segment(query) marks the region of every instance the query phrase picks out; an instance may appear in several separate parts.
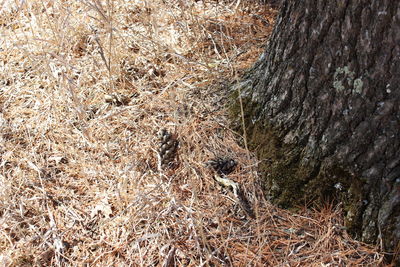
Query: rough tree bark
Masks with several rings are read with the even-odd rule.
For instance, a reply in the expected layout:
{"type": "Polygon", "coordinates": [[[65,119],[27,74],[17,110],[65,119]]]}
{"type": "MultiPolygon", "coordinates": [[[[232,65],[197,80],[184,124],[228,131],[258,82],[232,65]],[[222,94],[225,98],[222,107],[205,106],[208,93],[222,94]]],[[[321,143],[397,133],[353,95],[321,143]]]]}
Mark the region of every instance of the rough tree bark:
{"type": "Polygon", "coordinates": [[[305,0],[301,1],[283,1],[274,31],[265,51],[253,67],[234,88],[236,93],[233,108],[234,121],[241,123],[241,110],[237,96],[242,100],[244,112],[244,122],[250,148],[256,150],[262,162],[261,169],[265,179],[265,192],[273,202],[288,208],[312,202],[320,203],[334,198],[342,202],[348,230],[356,237],[368,243],[383,243],[385,249],[392,251],[399,246],[400,232],[400,21],[400,1],[384,0],[305,0]]]}

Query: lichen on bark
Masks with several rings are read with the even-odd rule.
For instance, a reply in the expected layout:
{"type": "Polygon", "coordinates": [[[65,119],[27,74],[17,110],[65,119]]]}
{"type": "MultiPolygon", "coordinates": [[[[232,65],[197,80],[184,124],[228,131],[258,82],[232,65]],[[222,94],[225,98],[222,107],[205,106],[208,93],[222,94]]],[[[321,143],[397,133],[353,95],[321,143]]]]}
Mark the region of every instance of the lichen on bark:
{"type": "Polygon", "coordinates": [[[291,208],[313,203],[320,205],[334,199],[343,206],[348,230],[356,237],[370,243],[380,242],[382,236],[384,247],[390,251],[395,249],[400,237],[400,90],[395,89],[400,83],[400,44],[398,23],[400,23],[400,2],[394,1],[381,3],[377,0],[365,5],[359,0],[339,1],[308,0],[304,1],[285,1],[266,50],[255,64],[232,89],[231,115],[234,127],[241,132],[243,119],[249,147],[255,151],[262,162],[260,168],[263,175],[266,194],[271,201],[283,207],[291,208]],[[241,114],[241,102],[245,114],[241,114]]]}
{"type": "Polygon", "coordinates": [[[300,208],[307,207],[328,205],[334,203],[341,203],[345,217],[345,224],[349,232],[355,237],[361,239],[362,233],[361,229],[363,214],[366,204],[366,193],[362,190],[364,181],[352,175],[341,166],[321,162],[314,159],[305,159],[303,144],[290,139],[290,143],[282,139],[283,134],[278,128],[274,128],[266,119],[260,119],[256,120],[252,119],[262,110],[262,106],[256,106],[247,92],[251,87],[246,87],[239,89],[237,85],[231,97],[230,114],[233,128],[243,135],[242,120],[244,120],[247,136],[248,148],[256,152],[257,156],[261,161],[259,168],[264,191],[269,200],[280,207],[296,211],[300,208]],[[244,114],[241,113],[240,101],[236,101],[239,96],[238,90],[242,92],[242,101],[244,114]]]}

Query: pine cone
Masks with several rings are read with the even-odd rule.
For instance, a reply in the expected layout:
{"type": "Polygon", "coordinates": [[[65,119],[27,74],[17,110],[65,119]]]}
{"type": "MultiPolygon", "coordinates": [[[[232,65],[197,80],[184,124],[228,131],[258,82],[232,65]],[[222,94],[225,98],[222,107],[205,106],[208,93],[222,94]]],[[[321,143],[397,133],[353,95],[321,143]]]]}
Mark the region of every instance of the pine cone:
{"type": "Polygon", "coordinates": [[[223,158],[217,157],[219,158],[216,158],[207,162],[207,164],[211,166],[218,174],[222,175],[226,175],[230,174],[234,170],[237,165],[237,163],[234,159],[228,158],[223,158]]]}
{"type": "Polygon", "coordinates": [[[172,164],[176,156],[179,143],[173,135],[169,133],[166,129],[162,129],[159,134],[160,142],[160,146],[159,153],[161,161],[161,166],[163,167],[168,166],[172,164]]]}

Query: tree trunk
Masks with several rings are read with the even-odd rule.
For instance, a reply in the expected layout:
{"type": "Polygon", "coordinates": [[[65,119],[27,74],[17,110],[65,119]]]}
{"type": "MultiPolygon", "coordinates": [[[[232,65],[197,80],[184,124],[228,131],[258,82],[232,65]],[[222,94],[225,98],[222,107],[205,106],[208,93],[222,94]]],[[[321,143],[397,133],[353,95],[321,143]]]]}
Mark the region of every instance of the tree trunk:
{"type": "MultiPolygon", "coordinates": [[[[305,0],[301,1],[283,1],[274,31],[265,51],[253,67],[235,87],[236,96],[240,95],[243,106],[245,127],[250,148],[255,150],[262,161],[261,168],[265,178],[265,190],[271,201],[288,208],[311,203],[323,203],[334,198],[343,203],[347,227],[350,233],[365,242],[383,244],[386,250],[393,251],[399,246],[400,228],[400,99],[400,1],[380,0],[305,0]]],[[[234,121],[241,123],[241,109],[236,97],[236,102],[233,106],[234,121]]]]}

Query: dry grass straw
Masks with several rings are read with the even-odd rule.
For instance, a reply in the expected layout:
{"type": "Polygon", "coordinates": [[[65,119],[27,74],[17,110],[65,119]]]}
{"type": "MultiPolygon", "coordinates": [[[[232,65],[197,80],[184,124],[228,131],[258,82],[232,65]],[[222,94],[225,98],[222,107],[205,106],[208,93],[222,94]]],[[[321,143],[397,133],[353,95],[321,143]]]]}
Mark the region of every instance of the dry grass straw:
{"type": "Polygon", "coordinates": [[[224,104],[227,94],[226,85],[254,62],[271,32],[276,11],[256,3],[201,1],[100,1],[96,0],[68,1],[6,1],[1,5],[0,76],[0,264],[7,266],[182,266],[346,266],[362,264],[375,266],[381,262],[382,255],[365,245],[350,239],[342,228],[339,210],[331,209],[294,215],[274,207],[264,200],[257,184],[256,159],[236,143],[238,137],[228,129],[224,104]],[[202,164],[215,156],[229,156],[239,161],[239,168],[229,177],[242,184],[256,208],[257,220],[248,219],[229,193],[220,188],[212,178],[212,173],[202,164]],[[178,165],[175,169],[158,170],[157,165],[157,132],[164,127],[177,134],[180,142],[178,165]],[[105,98],[132,98],[129,103],[105,102],[105,98]]]}

